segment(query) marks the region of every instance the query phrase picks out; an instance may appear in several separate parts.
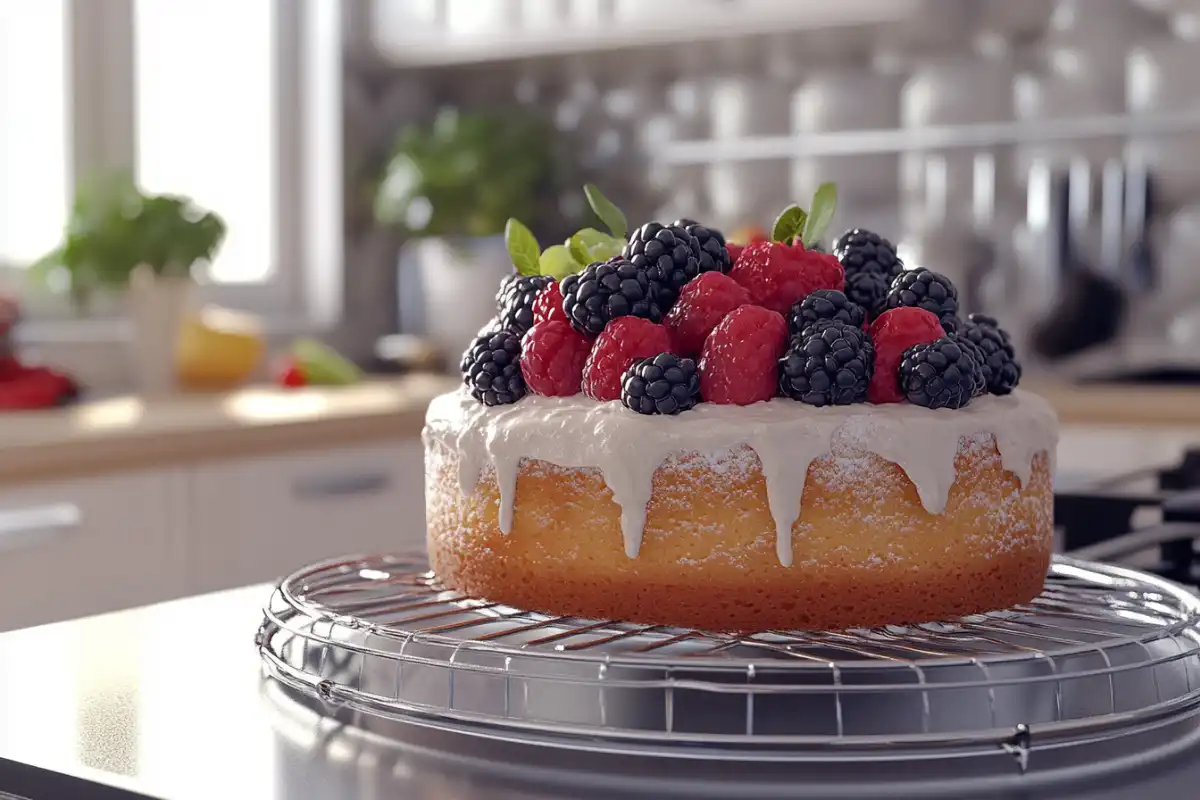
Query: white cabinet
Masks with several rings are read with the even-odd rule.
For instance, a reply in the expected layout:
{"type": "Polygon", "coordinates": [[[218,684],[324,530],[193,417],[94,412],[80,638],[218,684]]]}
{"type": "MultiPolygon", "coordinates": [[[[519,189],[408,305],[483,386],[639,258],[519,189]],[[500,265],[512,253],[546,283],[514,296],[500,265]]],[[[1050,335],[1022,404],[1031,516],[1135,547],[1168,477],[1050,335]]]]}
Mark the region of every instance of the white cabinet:
{"type": "Polygon", "coordinates": [[[423,448],[418,440],[406,440],[373,446],[213,464],[193,469],[188,487],[187,536],[184,556],[189,594],[273,580],[310,562],[342,555],[423,549],[424,542],[423,448]]]}
{"type": "Polygon", "coordinates": [[[183,570],[179,547],[186,478],[182,470],[151,473],[129,473],[83,480],[39,484],[0,491],[0,629],[16,628],[164,600],[183,593],[183,570]]]}

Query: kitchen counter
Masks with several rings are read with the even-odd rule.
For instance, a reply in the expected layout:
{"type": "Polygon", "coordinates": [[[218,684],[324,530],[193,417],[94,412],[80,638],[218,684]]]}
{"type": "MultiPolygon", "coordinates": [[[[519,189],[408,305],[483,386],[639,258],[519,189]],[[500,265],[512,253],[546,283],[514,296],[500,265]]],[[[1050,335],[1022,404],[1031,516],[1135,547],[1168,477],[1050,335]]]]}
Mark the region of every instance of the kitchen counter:
{"type": "Polygon", "coordinates": [[[8,413],[0,416],[0,486],[136,469],[165,467],[184,462],[284,454],[296,451],[348,446],[419,435],[429,400],[457,384],[451,377],[415,375],[389,380],[373,380],[349,387],[290,389],[259,387],[218,395],[183,395],[154,399],[118,397],[56,410],[8,413]]]}
{"type": "Polygon", "coordinates": [[[1196,427],[1200,428],[1200,388],[1170,386],[1098,384],[1079,385],[1042,377],[1023,382],[1022,387],[1045,397],[1055,408],[1062,424],[1196,427]]]}

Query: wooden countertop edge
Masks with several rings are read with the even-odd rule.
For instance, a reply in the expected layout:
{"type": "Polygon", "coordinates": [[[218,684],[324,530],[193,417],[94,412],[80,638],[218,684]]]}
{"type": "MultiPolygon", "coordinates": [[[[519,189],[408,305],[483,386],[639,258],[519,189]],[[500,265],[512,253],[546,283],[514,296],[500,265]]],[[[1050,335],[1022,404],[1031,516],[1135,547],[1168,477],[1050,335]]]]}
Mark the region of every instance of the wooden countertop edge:
{"type": "Polygon", "coordinates": [[[1062,384],[1038,383],[1029,386],[1028,390],[1039,394],[1049,401],[1058,414],[1060,424],[1067,425],[1090,424],[1108,426],[1132,426],[1163,427],[1200,426],[1200,390],[1172,387],[1124,386],[1084,387],[1062,384]]]}
{"type": "Polygon", "coordinates": [[[214,414],[193,426],[181,425],[166,429],[135,425],[116,433],[94,436],[65,436],[59,441],[36,441],[0,449],[0,487],[8,488],[56,480],[77,479],[122,472],[169,468],[232,459],[280,457],[299,452],[375,444],[418,437],[423,427],[426,408],[432,397],[454,384],[424,376],[410,385],[402,381],[395,382],[396,403],[362,411],[339,409],[326,415],[273,421],[236,421],[214,414]]]}

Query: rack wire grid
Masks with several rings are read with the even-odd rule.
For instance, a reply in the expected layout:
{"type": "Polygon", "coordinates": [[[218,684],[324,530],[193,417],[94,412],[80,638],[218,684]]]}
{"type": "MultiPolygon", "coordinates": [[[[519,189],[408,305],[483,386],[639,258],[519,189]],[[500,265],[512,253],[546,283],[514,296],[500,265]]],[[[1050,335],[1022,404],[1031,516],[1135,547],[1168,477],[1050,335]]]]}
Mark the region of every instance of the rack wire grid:
{"type": "Polygon", "coordinates": [[[862,757],[881,752],[1005,751],[1024,758],[1032,748],[1112,740],[1200,714],[1200,599],[1179,586],[1132,570],[1056,557],[1041,595],[1029,604],[941,623],[830,632],[774,631],[741,635],[538,614],[447,590],[422,559],[409,556],[373,556],[325,562],[296,573],[277,585],[255,640],[268,676],[331,705],[461,732],[587,749],[689,757],[782,759],[862,757]]]}

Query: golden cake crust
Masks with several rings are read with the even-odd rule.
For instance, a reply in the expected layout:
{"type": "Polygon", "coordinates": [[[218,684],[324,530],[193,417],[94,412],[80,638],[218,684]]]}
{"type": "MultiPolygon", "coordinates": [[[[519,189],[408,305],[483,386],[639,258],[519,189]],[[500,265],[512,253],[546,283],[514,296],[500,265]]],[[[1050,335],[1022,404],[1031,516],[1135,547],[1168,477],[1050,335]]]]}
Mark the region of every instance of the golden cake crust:
{"type": "Polygon", "coordinates": [[[864,627],[940,620],[1028,602],[1041,591],[1053,548],[1051,471],[1046,453],[1036,454],[1026,485],[1004,469],[993,436],[963,437],[955,461],[955,476],[944,511],[930,514],[903,468],[874,454],[828,455],[813,461],[807,473],[799,518],[792,529],[793,563],[781,565],[761,464],[753,449],[742,446],[711,455],[681,454],[669,457],[655,472],[639,555],[630,559],[623,546],[619,508],[598,469],[568,469],[534,458],[520,461],[511,532],[501,533],[498,523],[500,496],[493,469],[487,468],[469,494],[459,488],[459,453],[438,441],[427,442],[426,487],[429,556],[434,570],[445,583],[471,596],[549,614],[730,631],[864,627]]]}

